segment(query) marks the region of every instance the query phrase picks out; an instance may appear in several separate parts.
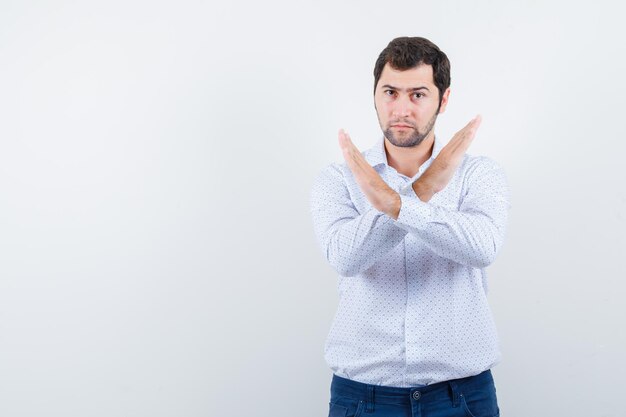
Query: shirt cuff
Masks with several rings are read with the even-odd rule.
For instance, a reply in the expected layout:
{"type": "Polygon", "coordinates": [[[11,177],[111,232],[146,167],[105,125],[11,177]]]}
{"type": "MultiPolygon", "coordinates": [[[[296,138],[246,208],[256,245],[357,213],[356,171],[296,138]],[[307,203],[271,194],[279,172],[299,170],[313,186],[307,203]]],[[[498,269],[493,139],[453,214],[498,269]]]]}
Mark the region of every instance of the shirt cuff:
{"type": "Polygon", "coordinates": [[[396,224],[402,228],[408,231],[415,229],[421,230],[426,228],[428,222],[430,222],[432,215],[432,207],[430,204],[423,202],[416,197],[413,197],[400,194],[401,206],[398,218],[396,220],[396,224]]]}

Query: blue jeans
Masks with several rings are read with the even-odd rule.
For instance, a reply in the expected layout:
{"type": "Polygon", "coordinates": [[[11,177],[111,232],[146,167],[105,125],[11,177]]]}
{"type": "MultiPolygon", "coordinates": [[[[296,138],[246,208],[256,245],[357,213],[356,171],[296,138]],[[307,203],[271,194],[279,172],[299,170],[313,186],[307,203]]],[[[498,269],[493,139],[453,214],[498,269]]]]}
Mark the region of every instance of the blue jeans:
{"type": "Polygon", "coordinates": [[[499,409],[497,404],[496,391],[491,371],[487,370],[475,376],[447,381],[419,387],[411,388],[390,387],[366,384],[333,375],[330,392],[331,392],[329,417],[499,417],[499,409]]]}

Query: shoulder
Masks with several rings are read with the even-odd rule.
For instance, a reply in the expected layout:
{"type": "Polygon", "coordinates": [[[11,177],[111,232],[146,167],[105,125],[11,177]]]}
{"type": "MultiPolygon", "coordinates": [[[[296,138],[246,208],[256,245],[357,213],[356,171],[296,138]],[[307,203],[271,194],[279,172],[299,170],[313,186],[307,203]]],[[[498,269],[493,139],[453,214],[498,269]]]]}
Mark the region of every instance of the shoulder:
{"type": "Polygon", "coordinates": [[[500,164],[496,161],[488,156],[480,155],[476,155],[466,154],[462,162],[463,167],[468,170],[501,170],[502,168],[500,164]]]}
{"type": "MultiPolygon", "coordinates": [[[[317,172],[314,181],[314,185],[321,184],[328,182],[338,182],[346,184],[354,180],[354,176],[345,161],[333,162],[325,166],[317,172]]],[[[377,162],[380,158],[379,153],[382,142],[378,142],[366,150],[361,151],[362,155],[370,165],[373,165],[373,161],[377,162]]]]}
{"type": "Polygon", "coordinates": [[[478,195],[490,196],[491,199],[496,199],[496,196],[507,201],[510,200],[510,193],[507,176],[502,166],[498,162],[491,158],[486,156],[474,156],[466,154],[460,168],[460,172],[462,176],[463,190],[463,195],[471,194],[478,195]]]}
{"type": "Polygon", "coordinates": [[[345,170],[347,167],[345,163],[341,163],[333,162],[323,167],[319,170],[315,176],[314,182],[314,186],[329,183],[340,182],[344,180],[345,170]]]}
{"type": "Polygon", "coordinates": [[[502,166],[495,160],[487,156],[479,155],[477,156],[466,154],[460,166],[460,172],[464,180],[472,181],[478,179],[484,180],[488,178],[498,177],[506,180],[506,174],[502,166]]]}
{"type": "Polygon", "coordinates": [[[324,204],[324,202],[338,198],[344,198],[349,194],[346,179],[346,170],[349,170],[346,164],[333,162],[320,169],[315,176],[310,193],[310,198],[313,205],[318,204],[324,204]]]}
{"type": "Polygon", "coordinates": [[[507,176],[504,169],[501,164],[489,157],[485,156],[475,156],[466,154],[459,168],[460,174],[465,187],[471,189],[497,189],[508,188],[508,184],[507,176]]]}
{"type": "MultiPolygon", "coordinates": [[[[342,184],[351,187],[354,183],[355,180],[352,172],[345,161],[333,162],[320,169],[315,176],[314,182],[314,186],[317,186],[329,183],[336,184],[342,184]]],[[[374,150],[371,148],[361,152],[364,158],[371,164],[370,159],[374,150]]]]}

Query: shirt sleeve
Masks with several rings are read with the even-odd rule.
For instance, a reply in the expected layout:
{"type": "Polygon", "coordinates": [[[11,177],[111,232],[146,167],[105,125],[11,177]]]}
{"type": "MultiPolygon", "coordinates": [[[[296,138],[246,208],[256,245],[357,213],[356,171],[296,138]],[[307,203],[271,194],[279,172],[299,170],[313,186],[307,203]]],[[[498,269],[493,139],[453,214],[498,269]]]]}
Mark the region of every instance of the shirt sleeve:
{"type": "Polygon", "coordinates": [[[314,229],[318,243],[328,262],[341,276],[353,276],[361,273],[383,257],[392,249],[402,241],[408,232],[397,226],[392,218],[373,208],[361,213],[355,208],[341,171],[338,165],[333,164],[322,171],[315,180],[311,194],[311,211],[314,229]]]}
{"type": "Polygon", "coordinates": [[[438,206],[421,201],[413,192],[413,196],[401,195],[401,206],[398,218],[395,222],[398,226],[421,239],[428,248],[438,255],[464,265],[480,268],[490,265],[495,259],[504,239],[510,201],[509,191],[506,176],[502,168],[491,159],[480,156],[474,166],[468,169],[466,191],[458,210],[438,206]]]}

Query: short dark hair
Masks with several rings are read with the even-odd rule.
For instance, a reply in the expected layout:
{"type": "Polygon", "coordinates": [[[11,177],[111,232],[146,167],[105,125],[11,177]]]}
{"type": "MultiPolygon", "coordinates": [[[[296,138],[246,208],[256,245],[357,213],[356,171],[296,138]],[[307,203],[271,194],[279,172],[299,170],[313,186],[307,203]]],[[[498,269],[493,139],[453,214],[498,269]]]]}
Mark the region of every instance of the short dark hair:
{"type": "Polygon", "coordinates": [[[436,45],[427,39],[422,37],[399,37],[392,40],[384,50],[380,54],[376,62],[374,69],[374,94],[383,69],[388,62],[391,67],[397,70],[407,70],[418,66],[424,64],[432,66],[433,70],[434,83],[437,87],[439,91],[439,105],[441,105],[443,94],[450,85],[450,63],[445,53],[440,50],[436,45]]]}

